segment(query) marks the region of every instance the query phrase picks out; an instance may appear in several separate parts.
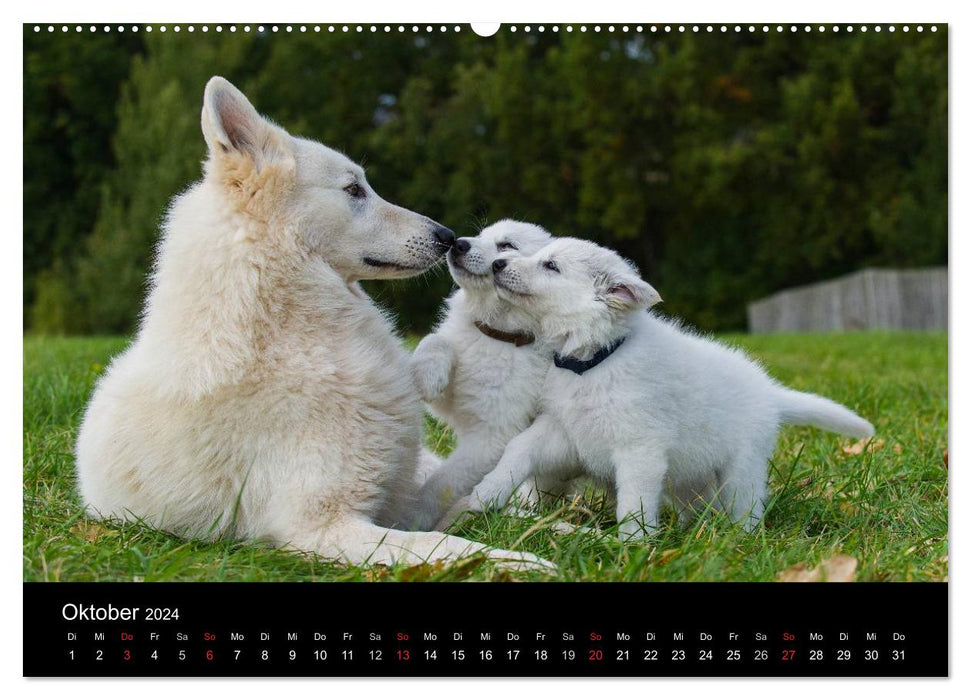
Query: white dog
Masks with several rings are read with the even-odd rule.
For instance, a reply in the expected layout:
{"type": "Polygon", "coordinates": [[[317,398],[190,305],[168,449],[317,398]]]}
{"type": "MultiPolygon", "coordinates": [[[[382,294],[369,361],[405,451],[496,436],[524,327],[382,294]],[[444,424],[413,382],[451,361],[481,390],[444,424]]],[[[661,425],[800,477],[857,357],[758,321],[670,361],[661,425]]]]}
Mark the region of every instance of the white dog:
{"type": "Polygon", "coordinates": [[[767,485],[767,466],[780,424],[812,425],[858,438],[873,435],[872,425],[842,406],[819,396],[785,389],[740,352],[689,332],[644,310],[661,300],[656,291],[640,278],[635,268],[613,252],[586,241],[560,238],[530,257],[499,259],[494,263],[494,279],[500,296],[530,314],[535,335],[556,343],[559,350],[542,392],[543,411],[530,428],[510,442],[498,466],[474,490],[469,500],[472,509],[502,504],[531,473],[558,474],[564,479],[574,476],[573,465],[581,463],[592,476],[615,484],[621,534],[628,538],[650,531],[658,525],[658,511],[664,491],[685,516],[697,501],[716,503],[750,528],[761,518],[767,485]]]}
{"type": "MultiPolygon", "coordinates": [[[[408,499],[393,501],[392,496],[411,492],[421,444],[422,409],[409,373],[408,358],[388,319],[363,292],[357,280],[414,276],[435,264],[455,238],[451,231],[425,217],[382,200],[367,183],[362,169],[343,155],[312,141],[296,138],[260,116],[241,92],[217,76],[206,85],[201,125],[209,151],[203,179],[173,201],[165,223],[150,292],[137,338],[100,379],[86,412],[77,443],[77,471],[81,496],[91,516],[136,519],[187,537],[233,537],[264,541],[354,563],[414,562],[467,555],[485,546],[439,533],[411,533],[378,526],[399,521],[408,499]]],[[[536,564],[532,555],[492,550],[489,556],[536,564]]]]}
{"type": "Polygon", "coordinates": [[[496,466],[509,440],[527,428],[538,412],[538,395],[555,351],[521,328],[531,323],[520,308],[498,297],[492,278],[492,262],[500,255],[531,255],[552,240],[551,235],[539,226],[505,219],[482,230],[476,238],[459,238],[447,255],[448,268],[459,289],[446,302],[446,315],[434,332],[423,339],[411,359],[412,372],[419,391],[432,413],[450,425],[456,433],[457,446],[447,460],[431,475],[419,492],[417,516],[413,524],[419,529],[431,529],[455,501],[466,495],[496,466]]]}

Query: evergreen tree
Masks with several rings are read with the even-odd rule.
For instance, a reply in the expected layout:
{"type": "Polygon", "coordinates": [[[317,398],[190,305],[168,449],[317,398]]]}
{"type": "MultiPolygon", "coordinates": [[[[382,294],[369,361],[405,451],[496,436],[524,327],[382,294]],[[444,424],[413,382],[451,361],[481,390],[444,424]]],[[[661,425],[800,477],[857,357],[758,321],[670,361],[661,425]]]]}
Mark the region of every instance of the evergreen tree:
{"type": "Polygon", "coordinates": [[[71,280],[77,258],[98,214],[101,185],[115,166],[111,142],[117,123],[115,108],[122,83],[128,76],[130,56],[141,48],[140,36],[130,33],[65,33],[33,32],[33,25],[24,25],[24,148],[24,261],[24,309],[35,309],[24,320],[36,330],[61,332],[72,329],[70,316],[65,313],[72,297],[71,280]]]}
{"type": "Polygon", "coordinates": [[[135,56],[118,108],[118,128],[113,142],[118,168],[102,191],[99,216],[78,268],[75,298],[78,304],[78,330],[89,332],[130,332],[135,325],[146,291],[146,278],[166,207],[171,198],[200,177],[205,148],[200,125],[203,86],[212,74],[221,74],[245,87],[257,67],[251,59],[259,54],[256,38],[241,34],[215,33],[204,36],[176,35],[147,37],[145,56],[135,56]]]}

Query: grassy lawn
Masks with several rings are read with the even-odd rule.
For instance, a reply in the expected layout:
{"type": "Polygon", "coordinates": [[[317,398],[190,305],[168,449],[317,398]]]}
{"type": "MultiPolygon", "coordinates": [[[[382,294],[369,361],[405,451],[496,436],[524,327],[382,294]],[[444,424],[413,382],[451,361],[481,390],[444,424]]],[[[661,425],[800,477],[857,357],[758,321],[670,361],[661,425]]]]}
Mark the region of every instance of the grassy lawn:
{"type": "MultiPolygon", "coordinates": [[[[248,580],[475,580],[772,581],[782,572],[801,563],[811,567],[839,553],[857,559],[856,580],[945,580],[947,576],[947,335],[872,332],[846,335],[728,337],[765,363],[773,375],[793,387],[820,393],[853,407],[875,424],[878,438],[869,451],[846,451],[853,441],[809,428],[784,427],[771,468],[771,498],[763,526],[748,534],[716,514],[703,517],[690,527],[680,527],[673,518],[652,541],[622,545],[615,537],[616,523],[601,494],[591,491],[581,501],[548,504],[537,522],[504,515],[476,516],[451,532],[504,548],[529,550],[557,563],[557,575],[507,573],[477,559],[446,566],[348,568],[314,557],[229,542],[186,542],[138,525],[104,524],[85,518],[74,489],[72,448],[83,409],[98,374],[127,341],[118,338],[24,339],[24,579],[28,581],[83,580],[248,580]],[[559,520],[594,526],[592,530],[575,534],[557,534],[548,525],[559,520]]],[[[429,421],[428,442],[443,455],[453,446],[448,431],[429,421]]]]}

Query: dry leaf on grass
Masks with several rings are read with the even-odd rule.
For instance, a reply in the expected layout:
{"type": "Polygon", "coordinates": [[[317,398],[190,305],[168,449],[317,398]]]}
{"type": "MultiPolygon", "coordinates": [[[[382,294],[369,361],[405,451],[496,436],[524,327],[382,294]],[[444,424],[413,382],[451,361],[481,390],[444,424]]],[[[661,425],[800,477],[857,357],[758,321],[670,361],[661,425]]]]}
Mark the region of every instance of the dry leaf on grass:
{"type": "Polygon", "coordinates": [[[444,564],[440,561],[434,561],[430,563],[423,563],[407,567],[400,572],[399,577],[401,581],[410,582],[426,580],[444,569],[444,564]]]}
{"type": "Polygon", "coordinates": [[[363,575],[365,580],[369,582],[373,582],[383,580],[390,576],[390,569],[386,566],[379,564],[365,571],[363,575]]]}
{"type": "Polygon", "coordinates": [[[495,582],[512,583],[520,581],[520,579],[516,578],[512,572],[508,570],[498,569],[493,574],[489,581],[495,582]]]}
{"type": "Polygon", "coordinates": [[[466,578],[479,568],[487,561],[487,557],[480,555],[474,555],[454,562],[438,560],[419,564],[408,567],[402,570],[399,575],[401,581],[412,582],[429,580],[446,573],[458,579],[466,578]]]}
{"type": "Polygon", "coordinates": [[[886,440],[882,439],[864,438],[853,444],[842,447],[842,453],[850,455],[860,455],[865,451],[868,453],[873,453],[883,448],[886,440]]]}
{"type": "Polygon", "coordinates": [[[71,529],[71,533],[83,538],[89,542],[94,542],[104,536],[113,532],[99,523],[93,523],[77,522],[71,529]]]}
{"type": "Polygon", "coordinates": [[[462,579],[466,578],[471,575],[488,561],[488,557],[481,555],[473,555],[457,562],[453,564],[450,573],[457,578],[462,579]]]}
{"type": "Polygon", "coordinates": [[[838,554],[821,562],[817,568],[809,569],[807,563],[800,563],[778,574],[777,580],[781,582],[849,582],[854,581],[857,567],[857,560],[853,557],[843,554],[838,554]]]}

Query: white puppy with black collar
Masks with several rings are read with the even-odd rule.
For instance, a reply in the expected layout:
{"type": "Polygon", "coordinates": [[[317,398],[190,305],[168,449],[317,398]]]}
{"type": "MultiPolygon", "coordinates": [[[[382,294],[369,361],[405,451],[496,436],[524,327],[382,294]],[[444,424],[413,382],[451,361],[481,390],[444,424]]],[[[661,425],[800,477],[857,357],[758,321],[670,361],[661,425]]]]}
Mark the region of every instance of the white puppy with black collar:
{"type": "Polygon", "coordinates": [[[657,292],[641,279],[636,269],[616,253],[586,241],[561,237],[532,256],[499,259],[492,265],[499,297],[523,311],[531,322],[528,328],[539,338],[554,344],[559,352],[542,388],[542,412],[529,428],[510,442],[497,468],[475,487],[468,501],[472,510],[502,505],[522,481],[535,474],[572,478],[578,463],[590,475],[616,485],[619,530],[624,537],[638,536],[657,528],[659,507],[665,496],[686,515],[699,500],[720,507],[750,528],[760,520],[767,489],[767,466],[781,424],[812,425],[858,438],[873,435],[873,426],[843,406],[822,397],[786,389],[742,353],[688,331],[645,310],[661,300],[657,292]]]}
{"type": "Polygon", "coordinates": [[[497,465],[509,440],[527,428],[538,411],[538,395],[553,356],[553,349],[522,329],[528,322],[524,311],[498,297],[492,278],[492,263],[501,253],[510,256],[534,253],[553,240],[550,234],[539,226],[505,219],[488,227],[474,238],[459,238],[447,255],[449,271],[459,288],[446,302],[446,315],[434,332],[423,339],[411,358],[412,374],[420,394],[433,414],[454,428],[458,445],[453,452],[427,480],[418,494],[417,512],[411,526],[422,531],[436,524],[456,500],[468,495],[476,484],[497,465]]]}

